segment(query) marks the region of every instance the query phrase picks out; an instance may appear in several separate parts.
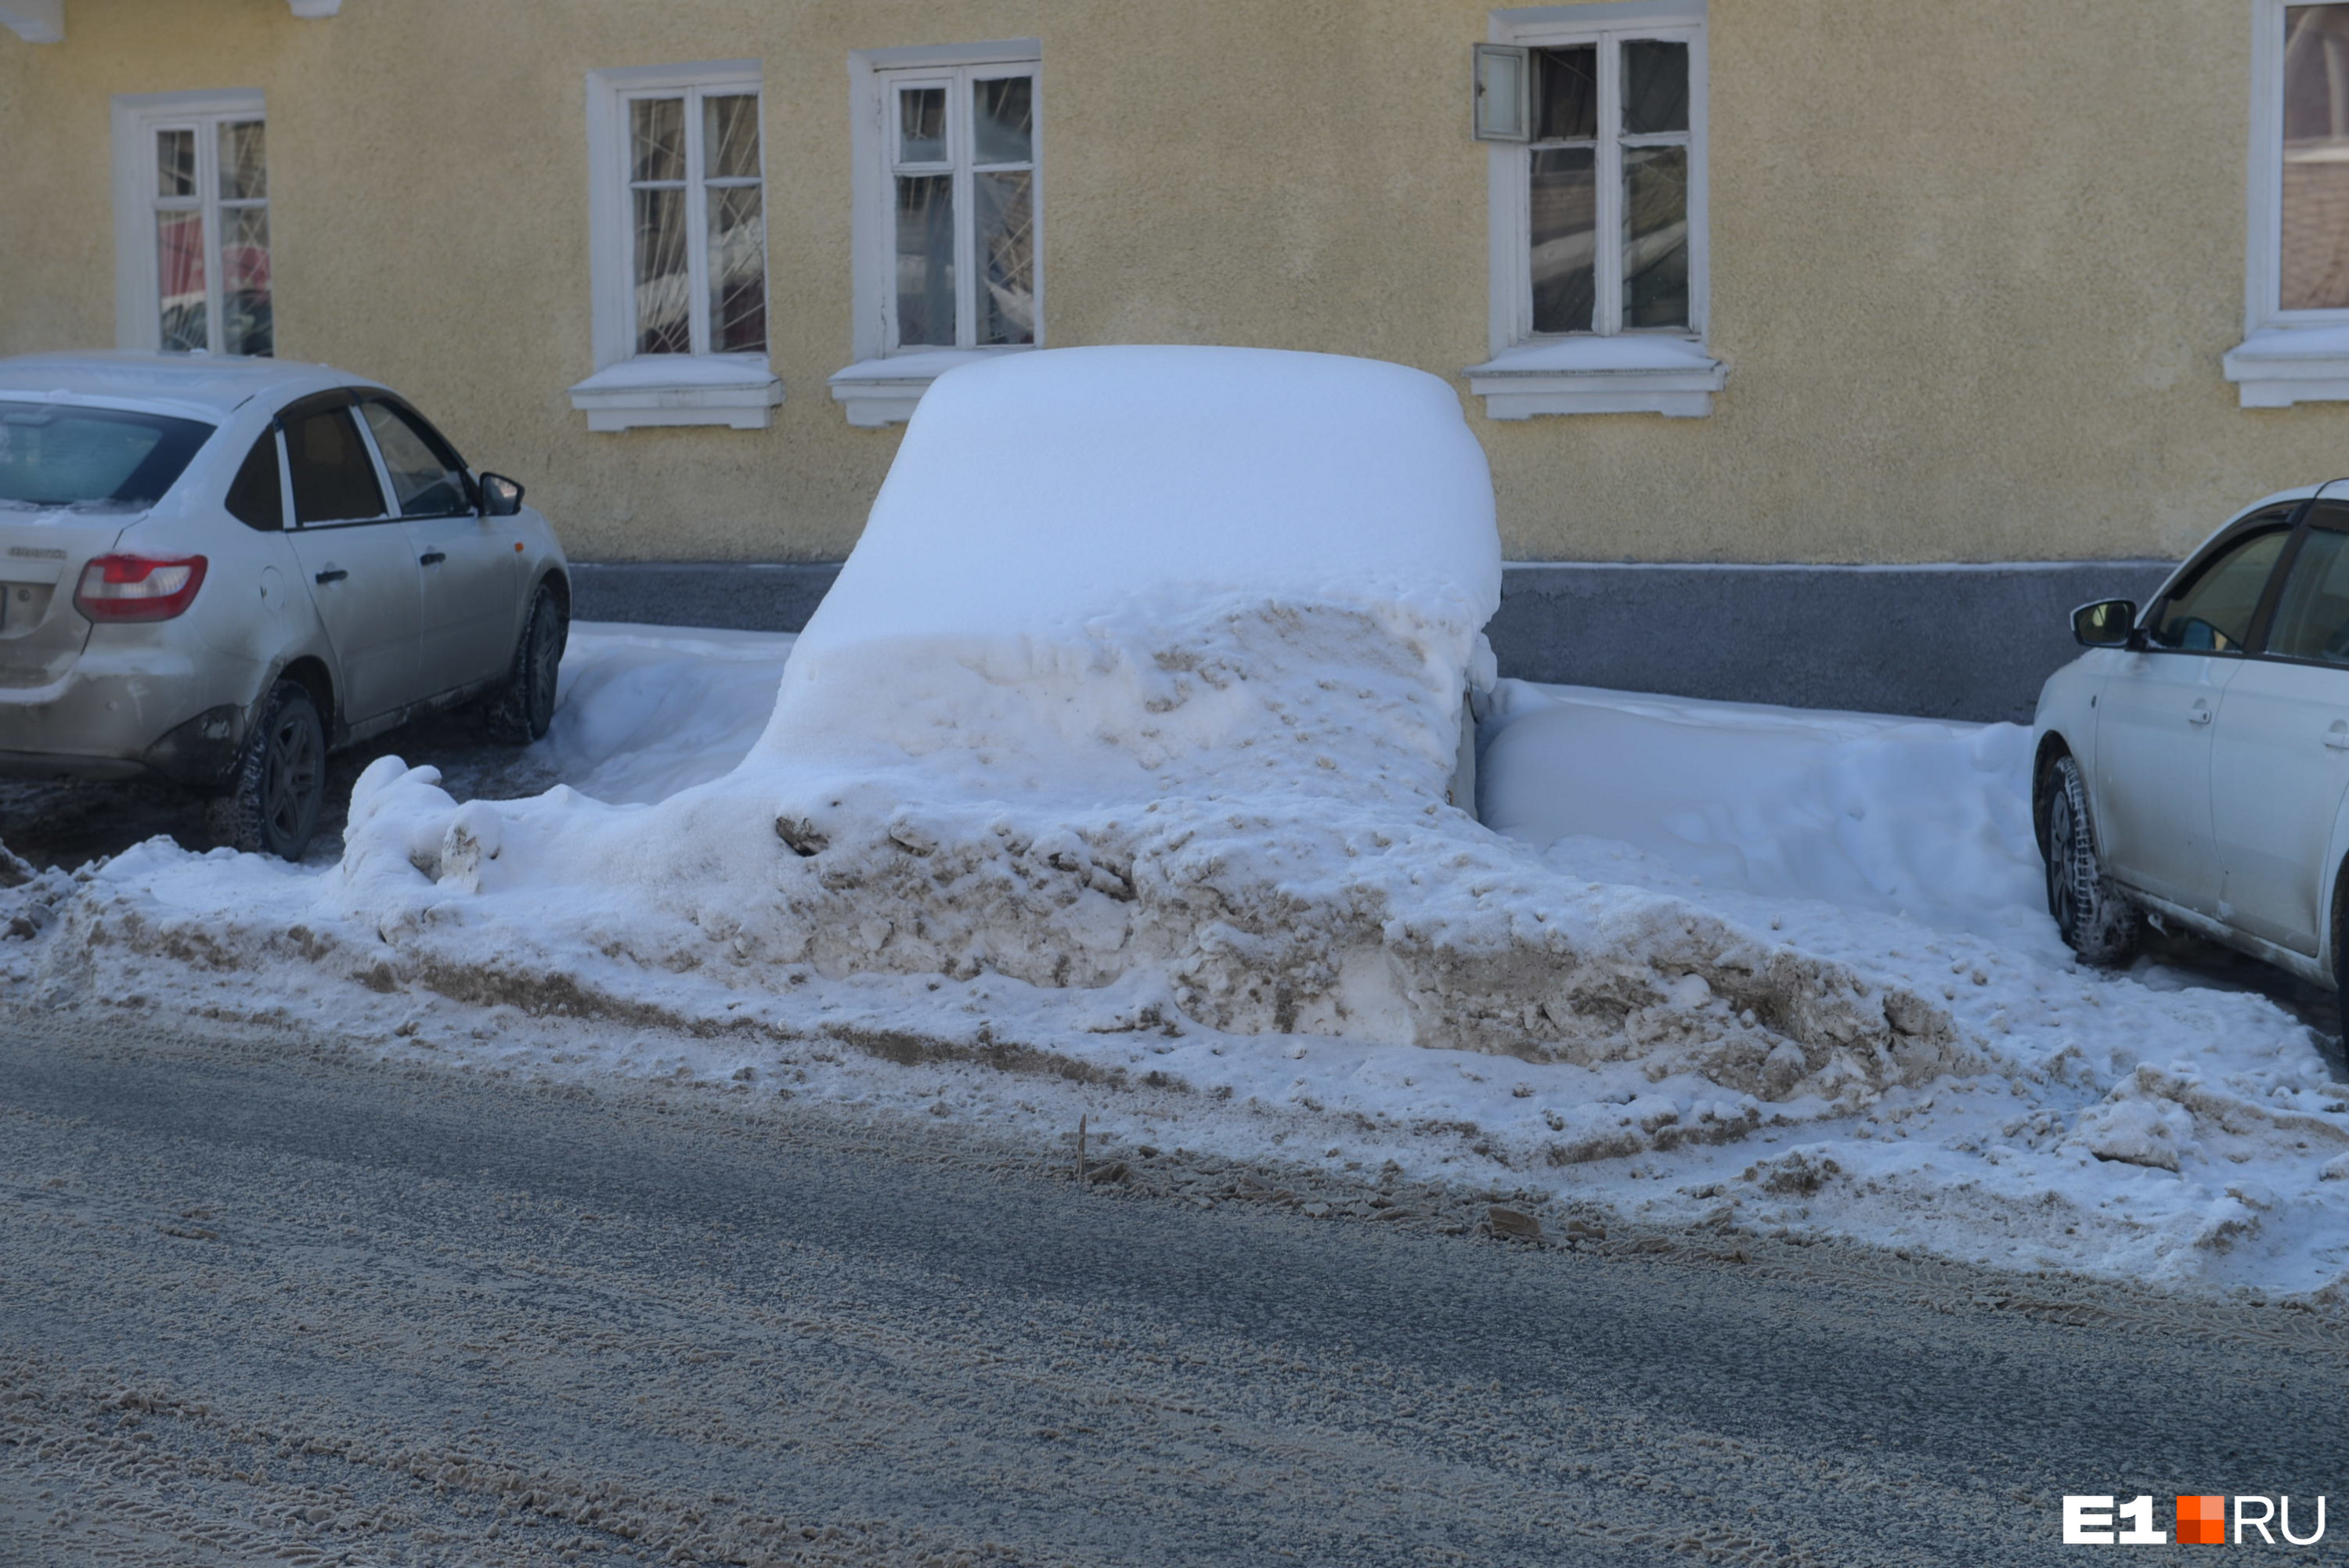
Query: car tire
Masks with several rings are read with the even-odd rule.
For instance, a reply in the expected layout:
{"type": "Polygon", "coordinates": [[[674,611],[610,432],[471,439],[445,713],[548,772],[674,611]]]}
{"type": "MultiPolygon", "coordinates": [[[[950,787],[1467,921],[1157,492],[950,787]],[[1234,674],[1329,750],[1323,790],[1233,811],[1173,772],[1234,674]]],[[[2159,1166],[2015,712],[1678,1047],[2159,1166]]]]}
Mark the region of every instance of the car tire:
{"type": "Polygon", "coordinates": [[[243,852],[274,854],[288,861],[299,861],[315,834],[326,795],[326,748],[323,724],[310,693],[295,681],[281,680],[273,686],[238,755],[226,791],[215,805],[214,828],[220,841],[243,852]]]}
{"type": "Polygon", "coordinates": [[[534,595],[507,679],[492,696],[485,711],[486,728],[493,740],[524,746],[547,735],[554,709],[561,659],[567,642],[567,614],[554,592],[543,584],[534,595]]]}
{"type": "Polygon", "coordinates": [[[2049,911],[2064,941],[2086,963],[2107,966],[2127,962],[2140,947],[2143,932],[2140,913],[2104,872],[2095,844],[2085,778],[2075,759],[2066,754],[2055,759],[2047,772],[2045,858],[2049,911]]]}

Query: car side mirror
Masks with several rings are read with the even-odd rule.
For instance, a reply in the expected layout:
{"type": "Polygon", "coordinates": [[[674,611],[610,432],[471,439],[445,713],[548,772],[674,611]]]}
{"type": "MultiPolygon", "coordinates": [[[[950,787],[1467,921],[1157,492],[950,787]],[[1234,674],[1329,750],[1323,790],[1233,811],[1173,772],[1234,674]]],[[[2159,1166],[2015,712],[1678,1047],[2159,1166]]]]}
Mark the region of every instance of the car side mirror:
{"type": "Polygon", "coordinates": [[[2119,647],[2131,643],[2137,606],[2132,600],[2115,599],[2093,603],[2075,609],[2072,615],[2072,627],[2076,641],[2086,647],[2119,647]]]}
{"type": "Polygon", "coordinates": [[[505,517],[516,515],[521,510],[524,489],[521,483],[501,475],[485,472],[480,476],[481,497],[481,510],[483,517],[505,517]]]}

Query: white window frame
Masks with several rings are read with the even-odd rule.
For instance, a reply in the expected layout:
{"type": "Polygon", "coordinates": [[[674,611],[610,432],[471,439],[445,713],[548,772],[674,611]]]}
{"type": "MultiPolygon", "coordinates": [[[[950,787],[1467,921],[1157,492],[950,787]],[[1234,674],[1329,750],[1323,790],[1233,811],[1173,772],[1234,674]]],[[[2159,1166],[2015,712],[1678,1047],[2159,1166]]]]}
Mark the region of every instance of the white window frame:
{"type": "Polygon", "coordinates": [[[2283,50],[2286,0],[2253,0],[2248,161],[2244,340],[2222,357],[2223,375],[2237,385],[2242,407],[2281,407],[2302,402],[2349,400],[2349,309],[2286,310],[2281,305],[2281,236],[2283,160],[2283,50]]]}
{"type": "Polygon", "coordinates": [[[628,104],[638,98],[685,97],[688,147],[698,147],[701,133],[697,106],[703,96],[747,93],[760,98],[761,212],[771,220],[761,63],[755,59],[591,71],[586,76],[592,341],[595,372],[568,389],[573,406],[587,414],[590,431],[616,432],[634,428],[707,425],[754,430],[771,428],[772,408],[784,402],[783,386],[771,368],[774,326],[771,257],[767,283],[769,344],[765,352],[709,354],[704,193],[689,161],[688,172],[688,242],[693,305],[689,329],[697,352],[684,355],[638,355],[636,333],[628,104]]]}
{"type": "MultiPolygon", "coordinates": [[[[1488,359],[1465,373],[1491,418],[1517,419],[1554,414],[1651,413],[1687,418],[1707,415],[1727,373],[1705,346],[1710,310],[1709,160],[1709,74],[1705,0],[1627,0],[1623,3],[1522,7],[1494,11],[1489,17],[1488,42],[1532,49],[1593,45],[1609,60],[1626,39],[1661,38],[1688,44],[1691,123],[1688,129],[1690,322],[1684,328],[1625,328],[1621,324],[1620,247],[1607,242],[1621,226],[1621,153],[1626,139],[1619,133],[1619,70],[1600,67],[1599,129],[1594,162],[1599,236],[1593,332],[1537,335],[1531,325],[1529,142],[1488,141],[1488,359]]],[[[1674,135],[1630,139],[1640,144],[1681,140],[1674,135]]]]}
{"type": "MultiPolygon", "coordinates": [[[[264,92],[258,88],[116,96],[111,106],[112,171],[116,239],[116,341],[119,348],[152,352],[161,350],[155,139],[160,131],[182,128],[194,132],[199,192],[191,206],[202,212],[209,344],[218,345],[222,325],[217,126],[229,120],[267,119],[264,92]]],[[[273,347],[279,335],[274,267],[276,239],[274,211],[271,232],[273,347]]]]}
{"type": "MultiPolygon", "coordinates": [[[[960,363],[1044,346],[1046,339],[1045,96],[1040,40],[1022,38],[937,47],[925,46],[854,51],[850,55],[853,181],[852,249],[853,291],[852,363],[830,377],[831,391],[852,426],[877,428],[908,420],[932,379],[960,363]],[[968,304],[957,304],[957,346],[895,346],[895,123],[891,117],[897,88],[918,85],[948,85],[950,107],[968,114],[960,99],[972,81],[1025,74],[1034,82],[1030,155],[1036,318],[1032,345],[978,346],[971,342],[977,312],[968,304]]],[[[949,113],[957,210],[957,276],[958,295],[975,304],[978,281],[971,252],[970,160],[959,146],[958,119],[949,113]]]]}

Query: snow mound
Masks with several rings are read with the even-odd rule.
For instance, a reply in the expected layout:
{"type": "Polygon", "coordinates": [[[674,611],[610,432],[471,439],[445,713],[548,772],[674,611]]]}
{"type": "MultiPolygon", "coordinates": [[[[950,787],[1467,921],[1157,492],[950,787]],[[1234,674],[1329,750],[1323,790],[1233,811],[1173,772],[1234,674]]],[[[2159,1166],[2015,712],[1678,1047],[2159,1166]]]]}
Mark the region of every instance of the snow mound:
{"type": "Polygon", "coordinates": [[[381,761],[358,782],[340,883],[345,913],[397,943],[422,942],[433,923],[494,921],[554,957],[569,940],[606,958],[763,989],[795,965],[823,975],[1003,975],[1041,988],[1099,988],[1145,978],[1164,994],[1157,1009],[1238,1033],[1293,1032],[1579,1062],[1637,1057],[1744,1094],[1832,1101],[1848,1087],[1920,1081],[1966,1060],[1939,1008],[1649,894],[1613,895],[1565,880],[1446,802],[1467,691],[1494,678],[1480,629],[1497,605],[1500,574],[1489,475],[1452,388],[1423,373],[1361,360],[1257,350],[1134,347],[1040,352],[951,372],[925,397],[854,553],[794,648],[765,735],[731,775],[641,812],[614,811],[559,790],[533,803],[457,805],[429,775],[381,761]]]}

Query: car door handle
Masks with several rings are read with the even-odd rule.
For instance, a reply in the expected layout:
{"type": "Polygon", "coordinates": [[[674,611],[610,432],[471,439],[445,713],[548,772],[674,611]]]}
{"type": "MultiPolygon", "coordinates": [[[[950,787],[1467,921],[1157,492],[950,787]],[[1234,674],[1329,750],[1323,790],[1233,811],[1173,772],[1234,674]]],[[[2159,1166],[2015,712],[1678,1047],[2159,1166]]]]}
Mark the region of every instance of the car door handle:
{"type": "Polygon", "coordinates": [[[2324,746],[2336,750],[2349,750],[2349,723],[2336,721],[2324,736],[2324,746]]]}
{"type": "Polygon", "coordinates": [[[438,564],[446,559],[446,553],[436,550],[425,553],[419,559],[420,564],[427,565],[438,564]]]}
{"type": "Polygon", "coordinates": [[[315,573],[314,581],[321,584],[345,580],[348,575],[347,570],[337,568],[330,568],[315,573]]]}
{"type": "Polygon", "coordinates": [[[2197,726],[2206,725],[2211,721],[2212,714],[2209,708],[2204,705],[2198,704],[2187,716],[2187,719],[2189,724],[2197,726]]]}

